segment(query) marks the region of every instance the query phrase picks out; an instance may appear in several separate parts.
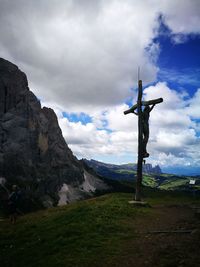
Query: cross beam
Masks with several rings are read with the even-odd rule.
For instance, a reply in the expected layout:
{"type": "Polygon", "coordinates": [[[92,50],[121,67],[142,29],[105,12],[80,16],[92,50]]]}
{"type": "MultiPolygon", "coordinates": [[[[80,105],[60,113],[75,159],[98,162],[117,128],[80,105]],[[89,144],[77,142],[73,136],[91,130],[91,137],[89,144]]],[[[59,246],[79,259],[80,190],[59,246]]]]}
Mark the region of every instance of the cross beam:
{"type": "MultiPolygon", "coordinates": [[[[159,103],[163,102],[163,98],[159,98],[157,99],[146,101],[141,101],[141,105],[144,106],[154,105],[159,103]]],[[[136,104],[132,106],[129,110],[125,111],[124,112],[125,115],[130,113],[134,113],[134,111],[138,108],[138,104],[136,104]]]]}
{"type": "Polygon", "coordinates": [[[141,196],[142,174],[142,166],[143,160],[144,158],[149,156],[149,155],[146,151],[146,146],[148,141],[149,135],[149,126],[148,122],[149,118],[149,115],[154,106],[159,103],[163,102],[163,99],[161,98],[156,99],[147,101],[142,101],[142,93],[143,95],[142,88],[142,82],[140,79],[138,82],[138,96],[137,103],[128,110],[124,111],[124,115],[131,113],[138,115],[138,152],[137,173],[137,178],[136,182],[135,199],[137,201],[141,201],[141,196]],[[142,106],[146,107],[145,108],[144,111],[142,110],[142,106]],[[154,105],[151,107],[150,109],[150,105],[154,105]],[[135,111],[137,108],[137,114],[135,111]]]}

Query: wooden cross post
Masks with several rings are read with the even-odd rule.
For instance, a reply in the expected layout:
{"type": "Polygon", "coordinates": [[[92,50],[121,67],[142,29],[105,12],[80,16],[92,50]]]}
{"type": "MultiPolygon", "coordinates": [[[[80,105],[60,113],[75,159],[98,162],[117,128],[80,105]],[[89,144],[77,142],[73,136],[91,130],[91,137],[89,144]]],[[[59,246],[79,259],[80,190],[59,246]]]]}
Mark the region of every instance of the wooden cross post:
{"type": "Polygon", "coordinates": [[[135,201],[141,201],[141,196],[142,174],[142,167],[143,159],[147,157],[149,157],[149,153],[147,153],[146,148],[149,136],[149,126],[148,122],[150,114],[151,111],[156,104],[163,102],[163,99],[161,98],[156,99],[147,101],[142,101],[142,93],[143,95],[142,88],[142,80],[138,80],[138,97],[137,104],[136,104],[128,110],[124,112],[125,115],[131,113],[135,113],[133,114],[138,115],[138,151],[137,172],[136,188],[135,195],[135,201]],[[145,106],[144,110],[142,110],[142,106],[145,106]],[[137,108],[137,114],[135,111],[137,108]],[[152,105],[152,107],[149,106],[152,105]]]}
{"type": "Polygon", "coordinates": [[[142,93],[143,95],[142,88],[142,82],[140,79],[138,82],[138,98],[137,102],[138,118],[138,153],[137,172],[136,188],[135,195],[135,201],[141,201],[141,192],[142,178],[142,173],[143,151],[143,143],[142,119],[142,93]]]}

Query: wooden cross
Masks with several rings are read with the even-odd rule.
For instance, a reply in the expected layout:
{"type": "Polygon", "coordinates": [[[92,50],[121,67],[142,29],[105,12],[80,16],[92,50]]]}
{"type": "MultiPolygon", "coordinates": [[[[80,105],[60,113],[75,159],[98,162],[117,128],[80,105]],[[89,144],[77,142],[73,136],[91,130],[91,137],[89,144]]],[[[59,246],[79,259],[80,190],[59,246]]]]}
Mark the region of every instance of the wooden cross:
{"type": "Polygon", "coordinates": [[[135,113],[133,114],[138,115],[138,152],[137,173],[136,188],[135,197],[135,201],[141,201],[141,195],[142,175],[142,165],[144,158],[149,157],[149,154],[146,149],[149,137],[149,123],[148,123],[151,110],[153,109],[156,104],[163,102],[163,99],[161,98],[156,99],[147,101],[142,101],[142,80],[138,80],[138,98],[137,103],[128,110],[123,112],[125,115],[131,113],[135,113]],[[144,108],[142,111],[142,106],[144,106],[144,108]],[[135,111],[137,108],[137,112],[135,111]],[[149,106],[152,105],[151,107],[149,106]]]}

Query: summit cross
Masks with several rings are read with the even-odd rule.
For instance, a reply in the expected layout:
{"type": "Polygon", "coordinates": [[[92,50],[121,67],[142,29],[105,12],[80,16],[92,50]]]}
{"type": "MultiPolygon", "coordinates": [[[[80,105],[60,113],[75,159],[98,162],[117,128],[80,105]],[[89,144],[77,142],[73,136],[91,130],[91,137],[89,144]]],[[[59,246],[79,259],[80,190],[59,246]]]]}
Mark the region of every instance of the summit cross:
{"type": "Polygon", "coordinates": [[[135,194],[135,201],[141,201],[141,196],[142,174],[142,164],[145,158],[149,157],[149,153],[147,151],[147,145],[149,137],[149,121],[150,113],[156,104],[163,102],[163,99],[161,98],[156,99],[147,101],[142,101],[143,90],[142,89],[142,80],[138,80],[138,95],[137,104],[133,105],[129,110],[124,111],[124,115],[131,113],[133,113],[138,116],[138,153],[137,172],[137,176],[135,194]],[[144,107],[144,109],[141,108],[144,107]]]}

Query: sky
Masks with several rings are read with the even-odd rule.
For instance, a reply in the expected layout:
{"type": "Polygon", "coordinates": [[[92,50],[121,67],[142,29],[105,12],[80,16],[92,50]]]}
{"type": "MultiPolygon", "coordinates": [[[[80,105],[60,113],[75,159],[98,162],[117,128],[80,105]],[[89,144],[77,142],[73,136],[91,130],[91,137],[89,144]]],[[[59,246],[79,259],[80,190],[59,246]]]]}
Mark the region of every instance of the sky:
{"type": "Polygon", "coordinates": [[[119,164],[137,161],[137,116],[130,114],[126,116],[122,113],[136,102],[137,96],[138,67],[140,67],[140,77],[143,82],[143,91],[145,100],[162,97],[164,102],[155,106],[151,113],[150,120],[150,136],[148,146],[150,157],[146,162],[160,165],[163,170],[176,173],[200,174],[200,19],[200,9],[199,0],[99,0],[14,0],[0,0],[0,56],[16,64],[27,76],[30,88],[41,102],[43,106],[51,107],[55,111],[66,142],[78,158],[94,159],[105,162],[119,164]]]}

